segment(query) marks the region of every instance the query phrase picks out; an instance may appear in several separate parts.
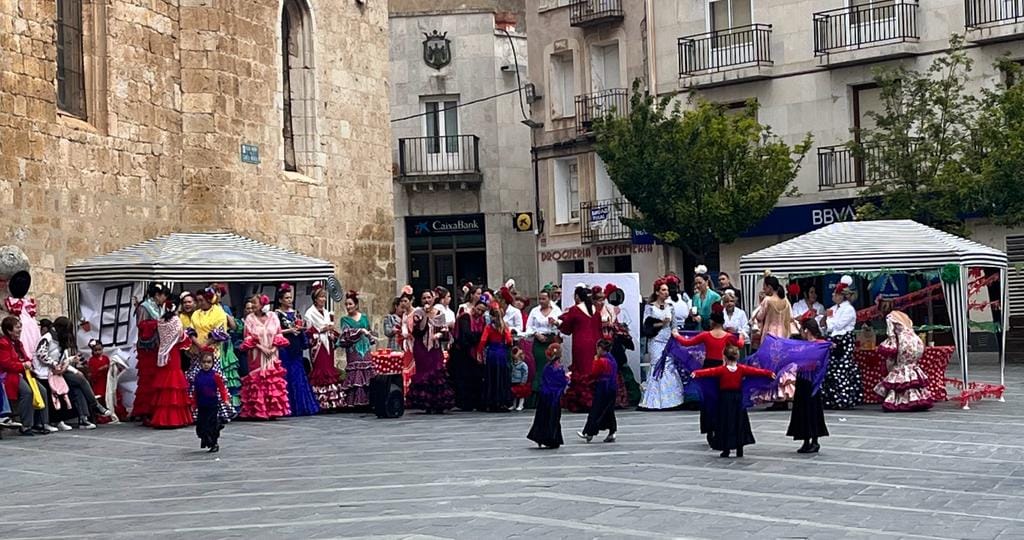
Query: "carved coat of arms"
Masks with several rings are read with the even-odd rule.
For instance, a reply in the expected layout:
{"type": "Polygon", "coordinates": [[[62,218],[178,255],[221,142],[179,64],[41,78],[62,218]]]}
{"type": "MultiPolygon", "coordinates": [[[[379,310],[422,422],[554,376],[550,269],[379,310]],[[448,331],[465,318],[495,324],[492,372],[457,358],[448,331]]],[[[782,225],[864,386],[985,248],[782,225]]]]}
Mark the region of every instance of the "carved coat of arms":
{"type": "Polygon", "coordinates": [[[424,33],[425,39],[423,43],[423,55],[425,63],[429,66],[438,70],[450,64],[452,56],[451,49],[451,43],[447,37],[447,32],[440,34],[435,29],[431,34],[424,33]]]}

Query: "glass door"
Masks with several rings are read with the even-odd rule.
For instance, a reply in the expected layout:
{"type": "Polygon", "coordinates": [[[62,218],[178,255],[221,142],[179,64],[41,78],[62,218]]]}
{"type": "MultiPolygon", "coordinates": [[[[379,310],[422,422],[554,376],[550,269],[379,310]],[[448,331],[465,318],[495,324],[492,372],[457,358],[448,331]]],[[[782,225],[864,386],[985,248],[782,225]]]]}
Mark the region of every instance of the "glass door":
{"type": "Polygon", "coordinates": [[[427,172],[457,172],[461,170],[460,147],[459,141],[458,102],[448,100],[424,101],[426,146],[426,162],[427,172]]]}

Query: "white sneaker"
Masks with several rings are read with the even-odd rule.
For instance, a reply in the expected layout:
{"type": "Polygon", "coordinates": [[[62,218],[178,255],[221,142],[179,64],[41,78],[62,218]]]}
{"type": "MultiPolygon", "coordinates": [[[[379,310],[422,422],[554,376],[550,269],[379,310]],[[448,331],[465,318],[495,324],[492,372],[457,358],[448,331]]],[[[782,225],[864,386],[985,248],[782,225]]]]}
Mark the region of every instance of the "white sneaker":
{"type": "Polygon", "coordinates": [[[524,404],[520,403],[516,408],[517,411],[523,411],[524,409],[524,404]]]}
{"type": "Polygon", "coordinates": [[[64,422],[59,422],[56,427],[57,428],[55,431],[57,430],[62,431],[69,431],[73,429],[64,422]]]}
{"type": "Polygon", "coordinates": [[[84,421],[79,424],[79,429],[86,430],[92,430],[96,429],[96,425],[88,421],[84,421]]]}
{"type": "Polygon", "coordinates": [[[57,427],[47,424],[43,426],[44,431],[45,431],[49,433],[53,433],[59,431],[57,427]]]}
{"type": "Polygon", "coordinates": [[[10,417],[4,417],[0,419],[0,427],[11,428],[19,428],[23,427],[21,423],[15,421],[10,417]]]}

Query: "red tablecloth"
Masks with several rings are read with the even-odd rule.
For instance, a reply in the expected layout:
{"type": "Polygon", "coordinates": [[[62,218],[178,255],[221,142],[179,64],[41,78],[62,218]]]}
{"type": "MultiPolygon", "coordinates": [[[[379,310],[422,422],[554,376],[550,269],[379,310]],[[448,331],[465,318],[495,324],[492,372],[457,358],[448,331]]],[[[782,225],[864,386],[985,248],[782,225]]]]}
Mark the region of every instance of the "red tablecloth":
{"type": "MultiPolygon", "coordinates": [[[[948,399],[945,382],[945,375],[947,367],[954,353],[954,347],[948,346],[937,346],[935,347],[926,347],[920,361],[920,366],[929,378],[929,388],[935,401],[944,401],[948,399]]],[[[870,404],[882,402],[882,397],[873,391],[875,386],[888,374],[888,370],[885,359],[879,351],[855,350],[854,357],[860,370],[864,391],[865,402],[870,404]]]]}

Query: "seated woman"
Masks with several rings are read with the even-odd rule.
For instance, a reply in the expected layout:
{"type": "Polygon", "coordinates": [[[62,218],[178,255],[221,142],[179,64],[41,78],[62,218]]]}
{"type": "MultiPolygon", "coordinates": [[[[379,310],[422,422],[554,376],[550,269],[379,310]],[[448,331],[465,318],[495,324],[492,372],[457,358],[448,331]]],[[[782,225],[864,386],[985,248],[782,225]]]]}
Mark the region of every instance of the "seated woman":
{"type": "MultiPolygon", "coordinates": [[[[13,401],[22,427],[18,430],[21,435],[30,436],[36,433],[44,435],[54,430],[46,429],[49,423],[48,408],[44,406],[38,410],[33,407],[33,393],[27,378],[32,365],[21,342],[22,325],[18,317],[7,316],[0,323],[0,370],[4,375],[4,389],[9,399],[13,401]]],[[[45,404],[49,402],[49,396],[45,388],[39,385],[38,389],[45,404]]]]}

